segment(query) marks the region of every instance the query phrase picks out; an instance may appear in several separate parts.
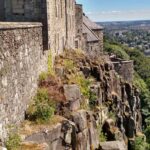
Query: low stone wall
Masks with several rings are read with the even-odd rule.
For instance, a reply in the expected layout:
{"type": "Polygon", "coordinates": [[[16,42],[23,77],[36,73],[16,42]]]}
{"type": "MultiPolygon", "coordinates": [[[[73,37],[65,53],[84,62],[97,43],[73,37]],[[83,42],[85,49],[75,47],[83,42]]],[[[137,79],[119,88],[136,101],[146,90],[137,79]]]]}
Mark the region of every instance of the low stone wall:
{"type": "Polygon", "coordinates": [[[134,73],[133,65],[133,61],[115,61],[117,62],[113,62],[114,68],[117,73],[126,81],[131,82],[133,81],[133,71],[134,73]]]}
{"type": "Polygon", "coordinates": [[[47,54],[43,54],[42,35],[42,23],[0,23],[0,140],[2,136],[5,137],[5,129],[6,125],[17,123],[24,119],[25,110],[29,101],[34,94],[37,87],[37,81],[39,74],[47,68],[47,54]]]}

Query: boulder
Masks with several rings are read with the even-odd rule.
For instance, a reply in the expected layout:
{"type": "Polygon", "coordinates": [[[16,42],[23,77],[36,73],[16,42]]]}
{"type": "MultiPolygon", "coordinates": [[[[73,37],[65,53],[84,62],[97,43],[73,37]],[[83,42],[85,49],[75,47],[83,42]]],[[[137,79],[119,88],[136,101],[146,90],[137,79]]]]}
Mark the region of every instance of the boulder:
{"type": "Polygon", "coordinates": [[[69,107],[68,109],[72,111],[78,110],[80,108],[80,104],[81,96],[80,89],[77,85],[73,84],[74,85],[64,85],[63,89],[64,87],[64,94],[66,98],[67,102],[69,104],[68,108],[69,107]]]}
{"type": "Polygon", "coordinates": [[[78,111],[73,113],[71,117],[71,120],[75,123],[76,129],[77,131],[75,132],[82,132],[83,130],[87,128],[87,115],[86,117],[87,113],[85,110],[80,110],[78,111]]]}
{"type": "Polygon", "coordinates": [[[102,150],[127,150],[127,146],[125,145],[124,141],[111,141],[109,142],[104,142],[100,143],[101,149],[102,150]]]}

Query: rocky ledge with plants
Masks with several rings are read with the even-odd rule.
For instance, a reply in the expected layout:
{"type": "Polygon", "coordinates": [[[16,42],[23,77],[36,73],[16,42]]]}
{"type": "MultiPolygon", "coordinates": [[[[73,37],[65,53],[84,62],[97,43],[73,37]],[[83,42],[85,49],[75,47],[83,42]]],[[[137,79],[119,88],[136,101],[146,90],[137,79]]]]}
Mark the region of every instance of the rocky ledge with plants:
{"type": "Polygon", "coordinates": [[[146,138],[141,132],[141,120],[139,91],[133,84],[125,81],[115,72],[114,67],[108,56],[103,56],[96,58],[90,56],[79,50],[73,51],[64,50],[64,53],[56,57],[54,65],[54,69],[50,61],[51,57],[49,57],[48,66],[48,72],[43,72],[39,78],[39,87],[36,94],[26,112],[26,119],[16,130],[16,127],[11,128],[10,135],[5,143],[8,150],[33,150],[98,150],[117,149],[122,150],[126,150],[128,146],[133,148],[135,141],[135,137],[142,139],[146,138]]]}

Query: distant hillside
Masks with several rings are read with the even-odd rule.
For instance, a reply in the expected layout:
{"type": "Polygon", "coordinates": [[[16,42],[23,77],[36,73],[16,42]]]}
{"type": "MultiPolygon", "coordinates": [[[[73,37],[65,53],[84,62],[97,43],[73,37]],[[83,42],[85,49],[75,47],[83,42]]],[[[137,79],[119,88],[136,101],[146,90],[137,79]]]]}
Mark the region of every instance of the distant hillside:
{"type": "Polygon", "coordinates": [[[112,29],[110,30],[115,29],[115,30],[122,29],[146,29],[150,28],[150,20],[146,20],[142,21],[124,21],[110,22],[97,22],[97,24],[99,24],[103,26],[107,29],[112,29]]]}

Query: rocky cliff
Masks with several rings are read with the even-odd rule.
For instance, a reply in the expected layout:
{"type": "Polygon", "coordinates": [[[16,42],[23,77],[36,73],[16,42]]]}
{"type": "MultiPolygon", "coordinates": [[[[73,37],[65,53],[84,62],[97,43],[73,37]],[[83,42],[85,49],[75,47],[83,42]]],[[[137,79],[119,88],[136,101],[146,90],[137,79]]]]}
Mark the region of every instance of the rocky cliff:
{"type": "Polygon", "coordinates": [[[140,104],[139,93],[135,86],[131,82],[129,83],[115,71],[114,66],[108,56],[102,56],[98,58],[93,58],[82,52],[78,51],[74,51],[70,52],[66,51],[63,54],[57,57],[54,65],[55,74],[46,76],[39,81],[39,87],[47,88],[50,97],[56,100],[56,109],[55,114],[49,123],[43,124],[38,124],[34,123],[27,112],[27,117],[28,121],[23,122],[19,129],[19,133],[23,141],[21,145],[21,149],[34,149],[37,147],[38,150],[77,150],[104,150],[113,149],[126,150],[128,145],[134,138],[137,133],[141,131],[141,121],[140,104]],[[106,142],[102,137],[105,137],[106,142]]]}

